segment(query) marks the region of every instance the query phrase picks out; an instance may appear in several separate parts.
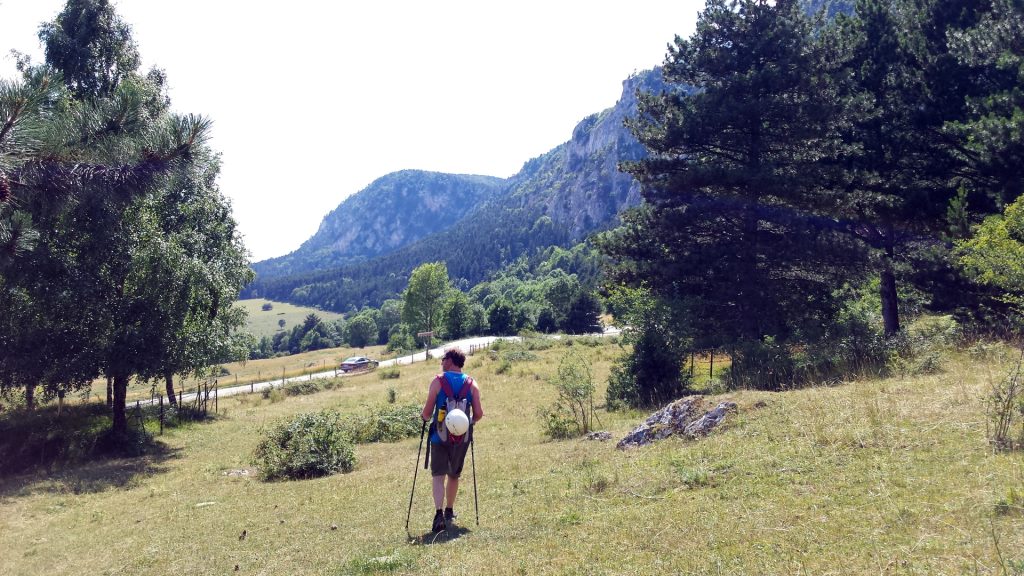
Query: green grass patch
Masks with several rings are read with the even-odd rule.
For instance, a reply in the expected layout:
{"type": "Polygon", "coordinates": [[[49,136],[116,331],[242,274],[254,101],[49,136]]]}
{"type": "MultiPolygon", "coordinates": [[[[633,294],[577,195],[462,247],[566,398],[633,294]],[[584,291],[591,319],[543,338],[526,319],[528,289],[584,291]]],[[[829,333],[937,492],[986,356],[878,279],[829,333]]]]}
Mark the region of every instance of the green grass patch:
{"type": "MultiPolygon", "coordinates": [[[[416,420],[436,363],[403,364],[399,378],[384,380],[366,375],[344,379],[346,385],[273,403],[259,398],[220,398],[221,417],[172,429],[155,440],[164,452],[136,458],[107,459],[0,478],[0,574],[231,574],[315,574],[840,574],[1013,574],[1024,562],[1024,517],[1017,508],[1024,488],[1024,462],[1019,451],[995,451],[986,436],[986,399],[993,383],[1005,378],[1010,366],[988,347],[942,352],[940,373],[896,375],[782,392],[739,391],[705,398],[707,405],[730,399],[740,406],[713,434],[695,441],[673,437],[646,447],[620,452],[613,445],[649,414],[641,411],[598,412],[598,429],[610,431],[613,441],[552,440],[545,436],[536,412],[556,400],[557,392],[549,385],[567,348],[557,345],[498,374],[499,361],[479,352],[468,364],[468,372],[480,383],[486,416],[476,428],[475,461],[468,461],[456,506],[462,529],[451,539],[429,534],[433,511],[429,473],[424,471],[416,420]],[[260,482],[249,460],[268,425],[325,410],[360,418],[365,429],[383,406],[409,407],[407,435],[395,441],[354,444],[356,464],[351,471],[297,482],[260,482]],[[405,524],[415,466],[418,474],[408,535],[405,524]],[[472,462],[475,467],[480,524],[475,523],[472,462]],[[385,403],[392,388],[397,402],[385,403]]],[[[573,346],[591,362],[597,396],[602,398],[617,344],[573,346]]]]}
{"type": "Polygon", "coordinates": [[[279,320],[285,320],[284,330],[289,330],[296,325],[301,324],[309,314],[315,314],[323,321],[329,322],[342,318],[342,314],[280,302],[276,302],[263,299],[238,300],[234,305],[245,310],[248,315],[247,324],[245,330],[253,335],[258,339],[264,336],[272,336],[277,332],[282,330],[279,324],[279,320]],[[268,303],[272,308],[268,310],[263,309],[268,303]]]}

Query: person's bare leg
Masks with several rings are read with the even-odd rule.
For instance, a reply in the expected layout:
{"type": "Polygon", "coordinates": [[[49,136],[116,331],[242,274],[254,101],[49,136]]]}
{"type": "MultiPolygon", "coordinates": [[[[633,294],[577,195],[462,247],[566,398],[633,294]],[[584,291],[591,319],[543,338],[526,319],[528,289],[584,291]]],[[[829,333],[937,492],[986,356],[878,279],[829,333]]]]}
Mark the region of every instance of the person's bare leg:
{"type": "Polygon", "coordinates": [[[437,476],[433,476],[432,493],[435,506],[435,509],[439,510],[442,509],[444,494],[445,496],[445,475],[441,475],[437,476]]]}
{"type": "Polygon", "coordinates": [[[459,483],[459,479],[460,478],[448,475],[447,478],[447,485],[445,488],[445,494],[448,508],[454,509],[459,483]]]}

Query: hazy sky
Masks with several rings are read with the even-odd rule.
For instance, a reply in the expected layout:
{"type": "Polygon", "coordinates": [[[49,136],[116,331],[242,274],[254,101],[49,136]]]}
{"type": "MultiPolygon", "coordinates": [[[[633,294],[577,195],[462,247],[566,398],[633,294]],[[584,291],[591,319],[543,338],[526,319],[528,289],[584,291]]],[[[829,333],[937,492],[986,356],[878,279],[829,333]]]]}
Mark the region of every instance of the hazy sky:
{"type": "MultiPolygon", "coordinates": [[[[637,0],[624,1],[526,0],[491,2],[483,0],[379,0],[375,2],[178,0],[113,0],[118,13],[131,25],[146,68],[156,65],[166,70],[175,111],[206,115],[214,121],[212,146],[224,154],[220,188],[229,198],[254,262],[291,252],[314,233],[323,217],[344,199],[390,171],[413,169],[509,177],[527,161],[570,139],[573,127],[584,117],[614,105],[629,74],[661,64],[674,35],[689,36],[703,1],[637,0]]],[[[12,48],[43,59],[36,33],[41,22],[55,18],[64,0],[0,0],[0,77],[14,78],[12,48]]]]}

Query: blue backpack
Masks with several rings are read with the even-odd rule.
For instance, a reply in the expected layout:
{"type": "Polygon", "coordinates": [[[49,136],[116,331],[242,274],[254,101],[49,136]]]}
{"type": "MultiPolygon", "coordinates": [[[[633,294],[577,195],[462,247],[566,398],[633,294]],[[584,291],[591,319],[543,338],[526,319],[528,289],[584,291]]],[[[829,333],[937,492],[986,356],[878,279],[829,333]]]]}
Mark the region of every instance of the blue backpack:
{"type": "Polygon", "coordinates": [[[453,445],[461,444],[469,438],[472,428],[472,404],[469,397],[473,382],[472,378],[467,375],[458,394],[455,394],[452,387],[444,373],[439,375],[442,390],[445,395],[445,406],[435,407],[433,427],[442,443],[453,445]],[[450,433],[444,424],[444,420],[447,413],[457,409],[463,411],[469,419],[470,426],[466,433],[461,435],[455,435],[450,433]]]}

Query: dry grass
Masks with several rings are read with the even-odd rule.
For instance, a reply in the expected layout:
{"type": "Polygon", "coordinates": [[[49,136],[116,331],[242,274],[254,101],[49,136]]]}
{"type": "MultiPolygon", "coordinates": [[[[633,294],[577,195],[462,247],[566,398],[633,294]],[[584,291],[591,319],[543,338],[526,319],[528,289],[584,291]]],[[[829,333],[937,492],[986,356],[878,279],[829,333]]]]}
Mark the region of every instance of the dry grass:
{"type": "MultiPolygon", "coordinates": [[[[536,409],[556,396],[546,381],[565,349],[558,345],[497,375],[499,361],[478,353],[466,368],[483,385],[486,417],[477,430],[476,463],[481,526],[473,525],[472,475],[467,467],[458,507],[465,530],[456,540],[430,539],[429,480],[420,469],[409,539],[403,530],[418,440],[358,447],[355,472],[311,481],[268,483],[228,473],[246,468],[262,426],[282,416],[325,408],[351,409],[386,402],[389,387],[396,389],[397,403],[420,402],[435,365],[402,366],[400,379],[382,380],[372,373],[347,379],[342,388],[274,403],[254,397],[221,401],[222,416],[213,423],[185,426],[163,437],[166,453],[141,462],[109,462],[44,476],[16,478],[0,486],[0,574],[226,574],[316,574],[1015,574],[1024,566],[1024,514],[997,506],[1011,489],[1024,490],[1024,462],[1019,454],[994,454],[986,444],[983,399],[991,380],[1003,374],[992,360],[956,355],[942,374],[860,382],[781,393],[741,392],[726,395],[741,407],[722,429],[699,441],[670,440],[622,453],[611,442],[549,441],[541,436],[536,409]]],[[[601,427],[621,438],[645,414],[600,412],[601,427]]],[[[617,347],[586,348],[601,392],[617,347]]]]}

